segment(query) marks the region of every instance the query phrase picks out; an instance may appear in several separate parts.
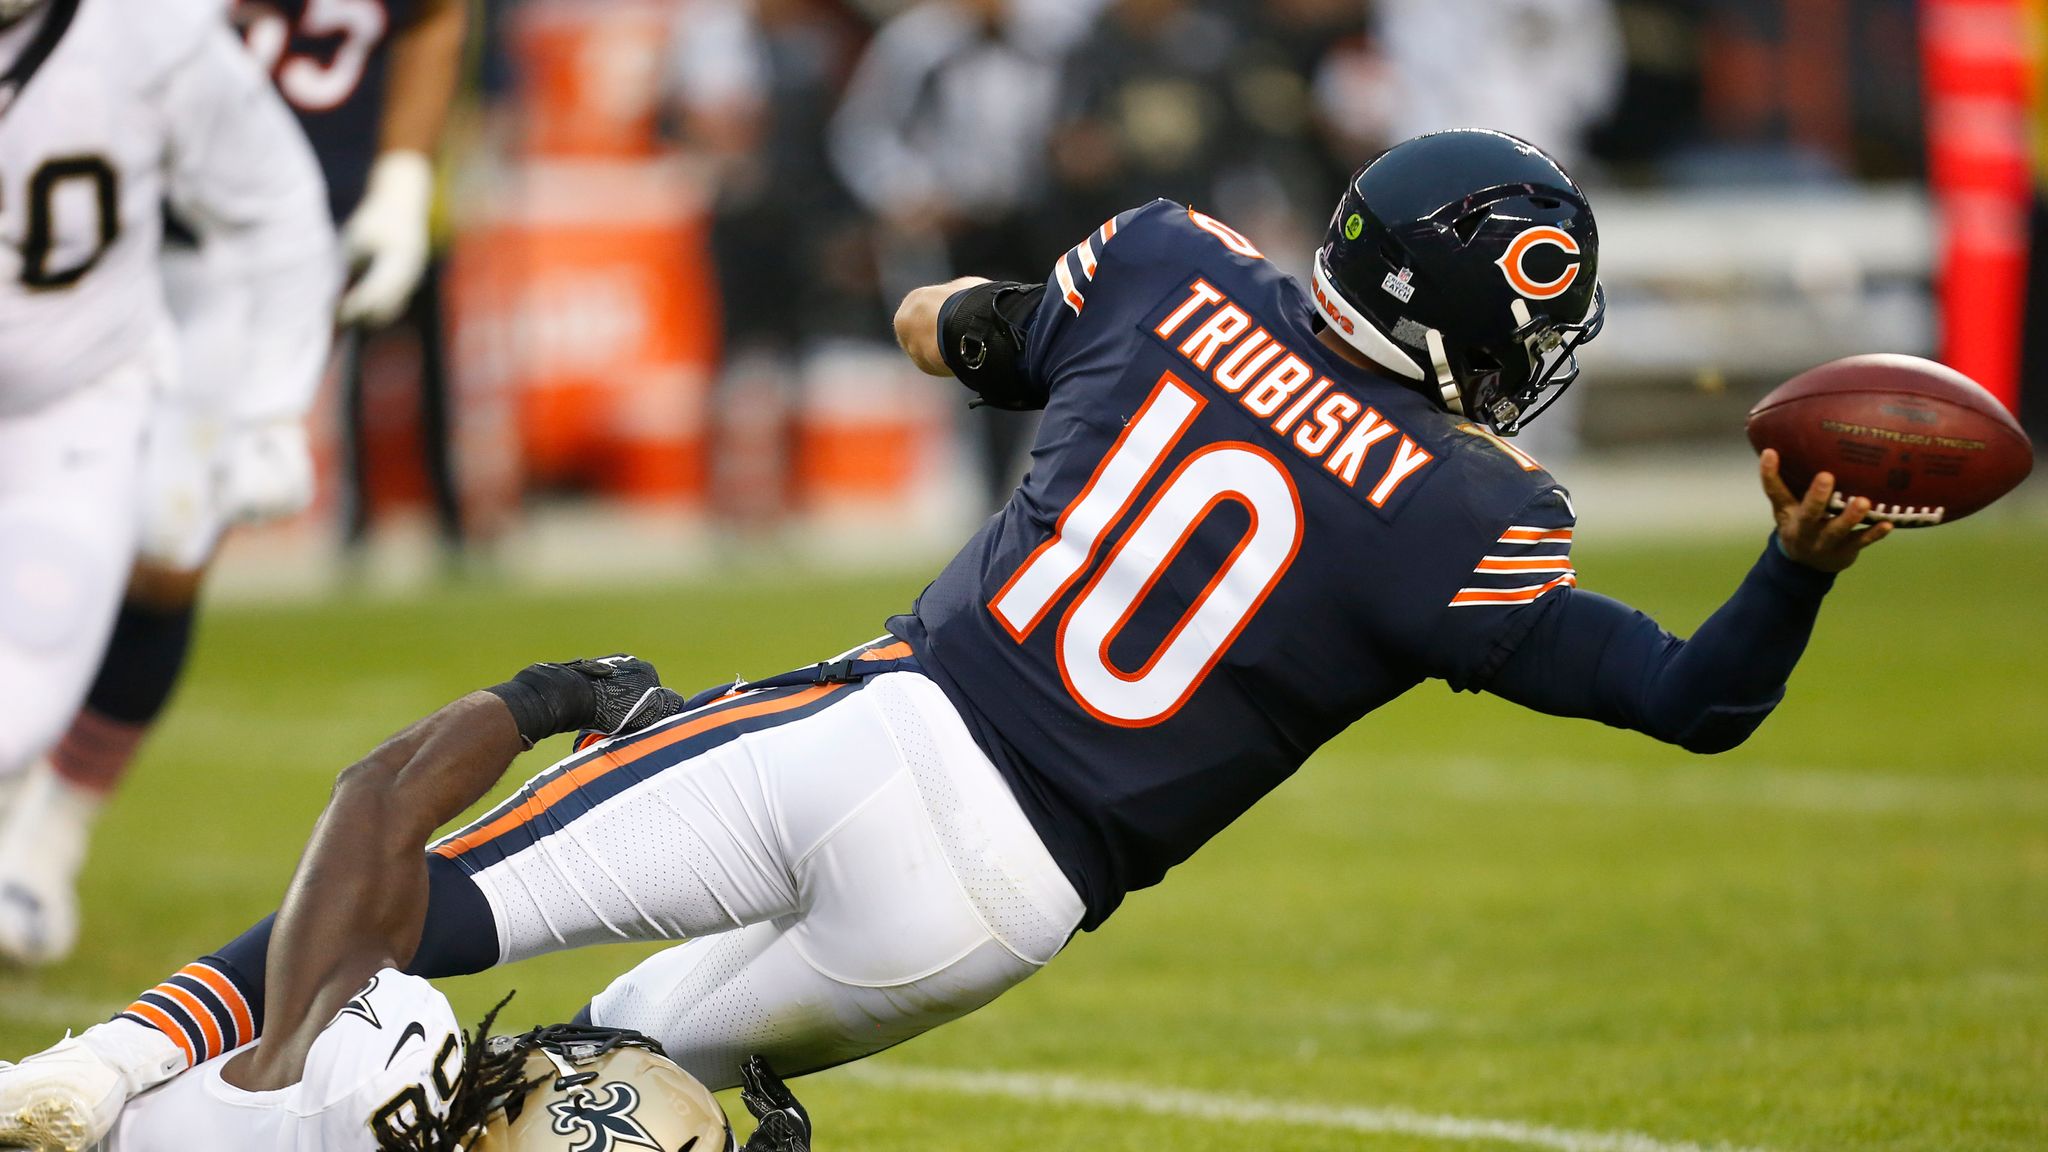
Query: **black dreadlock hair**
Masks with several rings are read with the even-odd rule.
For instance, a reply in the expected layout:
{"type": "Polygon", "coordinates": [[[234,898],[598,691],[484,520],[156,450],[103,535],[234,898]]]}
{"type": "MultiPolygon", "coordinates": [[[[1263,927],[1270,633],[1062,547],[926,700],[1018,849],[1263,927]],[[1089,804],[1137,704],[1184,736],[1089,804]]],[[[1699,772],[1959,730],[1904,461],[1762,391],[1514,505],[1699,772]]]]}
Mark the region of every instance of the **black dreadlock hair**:
{"type": "Polygon", "coordinates": [[[537,1050],[552,1054],[562,1087],[596,1076],[595,1071],[579,1076],[568,1071],[568,1067],[585,1064],[621,1048],[634,1047],[665,1055],[660,1043],[636,1031],[567,1024],[536,1028],[516,1036],[492,1036],[489,1031],[514,994],[509,994],[486,1015],[468,1038],[464,1064],[445,1117],[421,1113],[416,1126],[402,1130],[389,1124],[376,1127],[379,1152],[463,1152],[477,1139],[492,1116],[502,1110],[510,1121],[518,1120],[529,1092],[557,1076],[526,1077],[524,1067],[528,1057],[537,1050]]]}
{"type": "Polygon", "coordinates": [[[523,1057],[499,1059],[492,1055],[488,1041],[492,1025],[516,993],[509,993],[486,1014],[467,1038],[463,1065],[445,1117],[438,1117],[422,1107],[412,1124],[373,1123],[379,1152],[461,1152],[481,1131],[498,1100],[510,1094],[523,1095],[523,1057]]]}

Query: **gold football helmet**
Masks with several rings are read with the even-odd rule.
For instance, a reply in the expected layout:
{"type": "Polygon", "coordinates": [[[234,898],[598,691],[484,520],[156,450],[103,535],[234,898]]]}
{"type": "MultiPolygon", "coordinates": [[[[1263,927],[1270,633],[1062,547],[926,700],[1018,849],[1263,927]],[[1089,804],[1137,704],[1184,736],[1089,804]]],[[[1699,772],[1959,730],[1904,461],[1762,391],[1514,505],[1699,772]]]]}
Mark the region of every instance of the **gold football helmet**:
{"type": "Polygon", "coordinates": [[[515,1037],[496,1037],[489,1041],[502,1059],[520,1058],[519,1086],[491,1116],[468,1152],[734,1152],[734,1136],[723,1110],[710,1091],[666,1057],[652,1041],[635,1033],[560,1025],[515,1037]]]}

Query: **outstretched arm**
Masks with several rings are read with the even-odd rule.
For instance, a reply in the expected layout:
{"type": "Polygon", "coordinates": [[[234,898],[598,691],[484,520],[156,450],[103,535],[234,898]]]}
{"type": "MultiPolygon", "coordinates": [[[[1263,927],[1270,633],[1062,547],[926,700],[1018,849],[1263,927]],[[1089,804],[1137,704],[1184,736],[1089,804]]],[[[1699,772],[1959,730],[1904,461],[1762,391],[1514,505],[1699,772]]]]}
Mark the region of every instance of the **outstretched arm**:
{"type": "Polygon", "coordinates": [[[404,966],[420,945],[430,886],[424,847],[437,829],[484,796],[523,749],[550,735],[595,726],[617,731],[674,713],[673,694],[663,695],[651,665],[625,657],[564,665],[535,664],[504,685],[464,697],[394,735],[340,776],[288,889],[270,940],[263,1040],[224,1070],[224,1078],[240,1087],[258,1091],[297,1083],[313,1042],[343,1004],[376,972],[404,966]]]}
{"type": "Polygon", "coordinates": [[[344,1002],[381,968],[402,966],[419,944],[427,903],[427,869],[422,849],[435,829],[485,795],[524,747],[510,710],[498,696],[474,692],[397,734],[341,774],[287,892],[271,939],[264,1039],[226,1070],[230,1082],[255,1091],[297,1083],[313,1040],[344,1002]]]}
{"type": "Polygon", "coordinates": [[[1009,410],[1037,410],[1047,405],[1047,387],[1027,368],[1027,346],[1045,286],[963,277],[941,284],[922,287],[907,294],[895,315],[894,328],[900,346],[921,371],[934,376],[953,376],[979,395],[981,403],[1009,410]]]}
{"type": "Polygon", "coordinates": [[[1852,499],[1838,517],[1827,514],[1834,479],[1821,473],[1801,500],[1794,498],[1778,475],[1776,454],[1766,450],[1760,463],[1763,486],[1773,505],[1779,530],[1734,595],[1686,641],[1672,636],[1644,614],[1598,594],[1565,588],[1550,604],[1488,686],[1488,691],[1549,714],[1597,719],[1702,753],[1726,751],[1746,740],[1775,707],[1808,640],[1822,600],[1837,573],[1850,566],[1863,549],[1891,534],[1890,523],[1858,529],[1871,507],[1862,497],[1852,499]]]}

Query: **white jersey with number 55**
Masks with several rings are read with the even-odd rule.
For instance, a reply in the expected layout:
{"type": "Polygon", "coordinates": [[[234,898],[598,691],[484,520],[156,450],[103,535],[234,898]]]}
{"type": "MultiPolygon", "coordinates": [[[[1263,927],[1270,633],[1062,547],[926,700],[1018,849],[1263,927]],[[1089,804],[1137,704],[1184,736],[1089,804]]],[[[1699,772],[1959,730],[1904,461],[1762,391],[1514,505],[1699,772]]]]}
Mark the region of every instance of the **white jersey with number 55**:
{"type": "Polygon", "coordinates": [[[377,1130],[412,1131],[427,1117],[444,1118],[465,1063],[465,1037],[447,1000],[426,981],[387,969],[372,978],[313,1042],[300,1083],[273,1091],[250,1092],[225,1083],[221,1072],[233,1053],[195,1067],[129,1102],[101,1152],[377,1152],[377,1130]]]}
{"type": "Polygon", "coordinates": [[[147,353],[167,323],[156,266],[166,202],[211,242],[227,244],[235,271],[262,292],[247,364],[252,386],[301,388],[325,357],[327,313],[338,271],[317,165],[290,114],[228,28],[220,0],[50,0],[0,36],[0,417],[40,407],[147,353]]]}

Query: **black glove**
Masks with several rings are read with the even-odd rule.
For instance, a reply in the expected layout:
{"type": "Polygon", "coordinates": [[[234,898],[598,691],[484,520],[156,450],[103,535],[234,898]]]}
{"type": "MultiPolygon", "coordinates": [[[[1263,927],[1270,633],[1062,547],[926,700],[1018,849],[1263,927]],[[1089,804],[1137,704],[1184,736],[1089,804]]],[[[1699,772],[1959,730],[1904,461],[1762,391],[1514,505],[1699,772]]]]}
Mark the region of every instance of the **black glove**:
{"type": "Polygon", "coordinates": [[[810,1152],[811,1124],[806,1110],[763,1058],[757,1055],[749,1058],[742,1066],[742,1101],[757,1121],[757,1126],[746,1142],[743,1152],[810,1152]]]}
{"type": "Polygon", "coordinates": [[[602,658],[577,660],[566,664],[538,663],[529,666],[509,681],[486,690],[506,702],[528,747],[552,735],[588,729],[610,735],[641,728],[680,711],[681,698],[661,688],[658,673],[650,663],[622,653],[602,658]]]}

